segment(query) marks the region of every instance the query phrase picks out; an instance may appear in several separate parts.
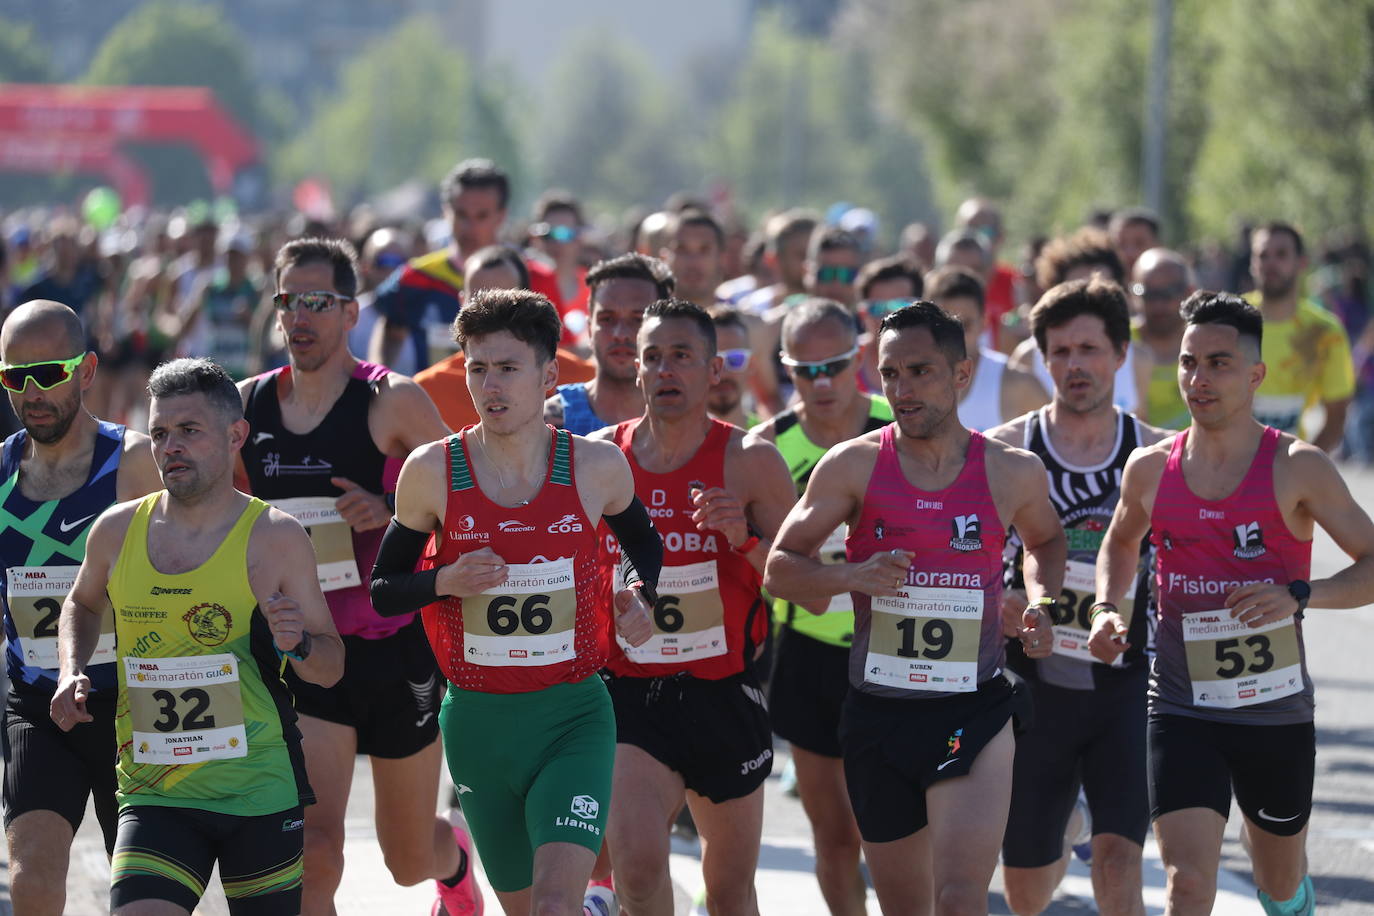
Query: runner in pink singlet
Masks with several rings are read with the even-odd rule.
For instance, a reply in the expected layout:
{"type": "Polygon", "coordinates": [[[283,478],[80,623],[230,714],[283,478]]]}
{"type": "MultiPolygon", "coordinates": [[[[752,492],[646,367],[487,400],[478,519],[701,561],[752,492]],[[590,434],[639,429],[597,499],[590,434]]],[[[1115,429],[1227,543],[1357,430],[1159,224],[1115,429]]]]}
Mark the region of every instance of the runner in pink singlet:
{"type": "Polygon", "coordinates": [[[957,418],[958,393],[971,382],[962,326],[932,303],[916,302],[886,316],[878,338],[879,370],[896,422],[834,447],[815,468],[804,496],[786,519],[768,559],[764,583],[772,595],[822,611],[831,595],[849,591],[855,608],[855,634],[850,657],[850,687],[839,726],[845,778],[879,902],[886,912],[907,911],[914,899],[936,899],[960,912],[986,912],[987,894],[1007,820],[1013,748],[1011,719],[1022,712],[1020,691],[1005,677],[1001,603],[1001,554],[1008,528],[1015,525],[1027,547],[1026,584],[1032,604],[1021,616],[1019,634],[1029,657],[1051,653],[1050,619],[1043,609],[1060,591],[1066,556],[1065,536],[1051,503],[1043,465],[1034,456],[966,429],[957,418]],[[815,553],[840,524],[849,524],[845,562],[822,564],[815,553]]]}
{"type": "Polygon", "coordinates": [[[1312,686],[1307,674],[1300,622],[1307,607],[1356,607],[1374,600],[1374,524],[1353,499],[1340,475],[1323,451],[1255,421],[1252,400],[1266,372],[1260,359],[1263,324],[1259,311],[1231,294],[1199,291],[1182,304],[1186,325],[1179,362],[1179,385],[1193,419],[1188,430],[1133,454],[1124,471],[1121,497],[1099,555],[1090,647],[1099,661],[1110,662],[1129,648],[1127,624],[1116,608],[1134,583],[1141,541],[1148,531],[1157,552],[1158,631],[1149,689],[1149,770],[1151,813],[1168,877],[1168,912],[1209,913],[1215,897],[1223,834],[1233,795],[1243,814],[1242,832],[1262,907],[1271,916],[1313,913],[1316,895],[1306,871],[1305,833],[1312,806],[1315,748],[1312,686]],[[1313,525],[1320,524],[1355,562],[1335,576],[1308,583],[1313,525]]]}

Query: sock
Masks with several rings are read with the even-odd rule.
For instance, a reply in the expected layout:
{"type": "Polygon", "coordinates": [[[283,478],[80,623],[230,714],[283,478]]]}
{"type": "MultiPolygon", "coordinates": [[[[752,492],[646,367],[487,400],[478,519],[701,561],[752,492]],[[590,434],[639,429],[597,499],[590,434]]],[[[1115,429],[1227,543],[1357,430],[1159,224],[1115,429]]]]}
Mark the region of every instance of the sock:
{"type": "Polygon", "coordinates": [[[1310,876],[1305,876],[1298,889],[1290,899],[1282,901],[1276,901],[1263,891],[1257,891],[1260,901],[1265,912],[1274,916],[1301,916],[1312,912],[1314,902],[1311,898],[1314,892],[1312,888],[1310,876]]]}
{"type": "Polygon", "coordinates": [[[440,880],[446,887],[453,888],[463,881],[467,874],[469,865],[468,858],[464,850],[460,847],[458,850],[460,854],[460,863],[454,875],[449,878],[440,880]]]}

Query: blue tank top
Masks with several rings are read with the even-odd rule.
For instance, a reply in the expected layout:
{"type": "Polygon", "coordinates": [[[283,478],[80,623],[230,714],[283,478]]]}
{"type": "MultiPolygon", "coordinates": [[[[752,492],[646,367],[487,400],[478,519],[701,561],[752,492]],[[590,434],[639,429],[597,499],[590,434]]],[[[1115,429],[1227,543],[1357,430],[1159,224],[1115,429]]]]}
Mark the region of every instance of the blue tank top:
{"type": "MultiPolygon", "coordinates": [[[[116,501],[117,474],[126,427],[99,420],[90,472],[84,485],[62,499],[36,502],[24,496],[19,485],[19,467],[28,440],[23,429],[4,440],[0,463],[0,560],[6,571],[0,582],[0,593],[4,599],[4,630],[7,641],[6,662],[10,681],[17,692],[52,695],[57,681],[56,642],[58,616],[67,588],[64,584],[83,561],[88,530],[96,518],[116,501]],[[55,568],[72,567],[69,573],[55,568]]],[[[110,661],[87,665],[86,672],[95,690],[115,690],[112,626],[102,627],[102,644],[110,661]]]]}
{"type": "Polygon", "coordinates": [[[574,434],[585,436],[609,425],[595,414],[587,396],[585,383],[572,383],[558,386],[556,390],[560,397],[563,408],[563,428],[574,434]]]}

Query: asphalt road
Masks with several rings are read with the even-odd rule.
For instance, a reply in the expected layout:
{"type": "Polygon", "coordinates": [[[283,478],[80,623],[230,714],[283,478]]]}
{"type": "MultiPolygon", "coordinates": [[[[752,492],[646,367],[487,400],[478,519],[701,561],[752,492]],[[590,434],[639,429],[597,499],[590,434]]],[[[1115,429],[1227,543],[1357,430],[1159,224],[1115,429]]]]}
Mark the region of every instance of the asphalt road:
{"type": "MultiPolygon", "coordinates": [[[[1317,686],[1317,767],[1315,808],[1307,847],[1322,916],[1374,915],[1374,639],[1374,606],[1345,611],[1309,611],[1306,627],[1309,666],[1317,686]]],[[[763,847],[757,883],[763,915],[823,916],[825,911],[814,883],[809,833],[799,802],[781,794],[776,774],[785,759],[785,748],[780,748],[775,775],[768,783],[763,847]]],[[[347,866],[337,905],[340,914],[427,913],[433,895],[428,887],[397,888],[383,866],[371,821],[372,795],[367,760],[360,758],[348,815],[347,866]]],[[[84,916],[108,912],[108,865],[91,816],[74,843],[67,914],[84,916]]],[[[1238,840],[1238,814],[1233,813],[1225,846],[1217,913],[1256,914],[1260,912],[1248,879],[1248,863],[1238,840]]],[[[679,913],[689,913],[701,880],[695,844],[675,840],[672,863],[679,913]]],[[[1049,913],[1076,914],[1094,912],[1086,869],[1075,862],[1049,913]]],[[[1150,914],[1163,911],[1163,876],[1152,843],[1146,857],[1146,903],[1150,914]]],[[[1314,549],[1314,578],[1332,574],[1347,560],[1325,534],[1319,534],[1314,549]]],[[[1374,473],[1347,469],[1346,478],[1361,505],[1374,509],[1374,473]]],[[[216,883],[197,913],[226,914],[222,893],[216,883]]],[[[0,849],[0,914],[10,913],[5,855],[0,849]]],[[[1000,894],[1000,875],[989,892],[991,913],[1009,913],[1000,894]]],[[[487,895],[488,912],[497,912],[495,898],[487,895]]],[[[878,912],[871,893],[869,912],[878,912]]]]}

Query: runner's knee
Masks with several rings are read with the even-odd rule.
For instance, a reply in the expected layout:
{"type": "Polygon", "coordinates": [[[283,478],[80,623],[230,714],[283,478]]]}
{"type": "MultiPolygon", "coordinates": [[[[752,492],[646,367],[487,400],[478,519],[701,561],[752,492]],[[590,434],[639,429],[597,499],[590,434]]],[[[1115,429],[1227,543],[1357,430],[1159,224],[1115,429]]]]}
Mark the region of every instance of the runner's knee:
{"type": "Polygon", "coordinates": [[[937,890],[935,912],[939,916],[981,916],[987,912],[987,888],[974,883],[964,882],[950,882],[943,885],[937,890]]]}
{"type": "Polygon", "coordinates": [[[1004,869],[1004,890],[1008,907],[1018,916],[1036,916],[1048,907],[1053,895],[1054,887],[1049,881],[1042,877],[1042,870],[1038,869],[1004,869]]]}
{"type": "Polygon", "coordinates": [[[1190,864],[1175,864],[1167,868],[1169,898],[1175,907],[1182,908],[1205,905],[1214,897],[1216,889],[1216,875],[1190,864]]]}

